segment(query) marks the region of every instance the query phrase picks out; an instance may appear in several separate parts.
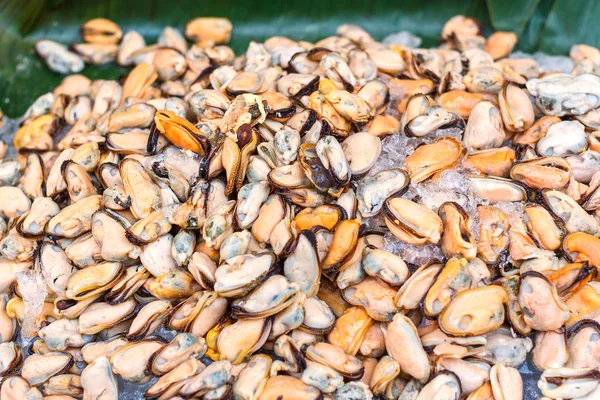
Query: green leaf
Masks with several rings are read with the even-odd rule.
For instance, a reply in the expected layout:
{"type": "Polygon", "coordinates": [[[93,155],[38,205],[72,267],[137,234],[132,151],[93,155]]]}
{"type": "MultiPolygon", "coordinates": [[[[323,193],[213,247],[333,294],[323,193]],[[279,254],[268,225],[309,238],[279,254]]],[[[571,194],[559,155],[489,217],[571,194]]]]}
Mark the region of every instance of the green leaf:
{"type": "Polygon", "coordinates": [[[541,0],[532,16],[529,20],[523,32],[519,37],[518,49],[528,52],[534,52],[539,49],[539,44],[540,44],[548,15],[553,5],[555,0],[541,0]]]}
{"type": "Polygon", "coordinates": [[[570,48],[574,44],[588,44],[596,47],[600,46],[600,37],[598,27],[598,22],[600,19],[600,2],[596,0],[555,0],[554,4],[548,16],[540,47],[542,51],[554,54],[567,54],[570,48]]]}
{"type": "Polygon", "coordinates": [[[507,2],[506,0],[487,0],[488,9],[491,23],[496,30],[513,32],[520,36],[524,30],[527,23],[533,14],[541,0],[522,0],[518,2],[518,8],[511,7],[511,2],[507,2]]]}

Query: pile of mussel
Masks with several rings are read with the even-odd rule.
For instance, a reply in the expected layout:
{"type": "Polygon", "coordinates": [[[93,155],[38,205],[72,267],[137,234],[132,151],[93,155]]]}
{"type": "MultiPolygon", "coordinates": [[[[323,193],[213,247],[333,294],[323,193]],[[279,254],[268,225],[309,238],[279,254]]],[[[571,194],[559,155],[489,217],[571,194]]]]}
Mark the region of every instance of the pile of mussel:
{"type": "Polygon", "coordinates": [[[485,39],[473,19],[457,15],[444,25],[439,48],[411,48],[401,43],[379,43],[360,27],[343,24],[334,35],[313,44],[280,36],[249,44],[247,52],[237,57],[228,45],[233,26],[224,18],[195,18],[182,31],[168,26],[151,46],[135,30],[124,33],[116,23],[98,18],[81,25],[82,42],[68,47],[49,40],[38,40],[34,49],[52,70],[67,75],[57,89],[38,98],[26,112],[14,137],[14,158],[7,144],[0,145],[0,399],[118,399],[124,381],[137,386],[148,399],[331,400],[520,400],[525,396],[519,368],[529,357],[542,374],[537,386],[545,399],[600,399],[600,122],[600,50],[586,45],[573,45],[570,55],[575,66],[570,74],[542,70],[533,59],[508,58],[518,39],[512,32],[497,32],[485,39]],[[449,195],[436,205],[409,189],[439,181],[451,169],[468,175],[473,198],[449,195]],[[389,245],[389,238],[409,246],[438,246],[442,256],[416,266],[404,260],[389,245]],[[112,63],[131,68],[121,80],[91,80],[80,74],[86,64],[112,63]],[[406,137],[419,145],[404,155],[386,149],[393,137],[406,137]],[[378,163],[384,152],[393,156],[384,169],[378,163]],[[464,201],[475,198],[478,206],[469,212],[464,201]]]}

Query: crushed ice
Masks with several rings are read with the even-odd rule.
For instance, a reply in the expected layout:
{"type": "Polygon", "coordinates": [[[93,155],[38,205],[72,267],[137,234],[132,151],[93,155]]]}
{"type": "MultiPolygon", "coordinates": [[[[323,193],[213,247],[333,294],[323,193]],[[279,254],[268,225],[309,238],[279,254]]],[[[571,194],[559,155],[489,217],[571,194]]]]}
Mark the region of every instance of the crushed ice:
{"type": "Polygon", "coordinates": [[[369,175],[374,175],[383,170],[402,167],[405,158],[412,154],[419,145],[431,143],[442,137],[453,137],[462,141],[463,129],[456,127],[439,129],[424,137],[409,137],[401,133],[397,133],[383,138],[382,143],[382,151],[380,156],[375,164],[369,172],[369,175]]]}
{"type": "MultiPolygon", "coordinates": [[[[467,176],[468,170],[454,169],[441,172],[439,179],[422,183],[411,183],[409,189],[402,197],[415,201],[426,206],[436,213],[442,203],[450,201],[455,202],[462,206],[471,217],[473,233],[477,241],[479,234],[479,226],[476,215],[478,200],[474,195],[471,182],[467,176]]],[[[440,259],[444,258],[439,245],[433,245],[417,246],[404,243],[388,233],[384,238],[384,243],[386,250],[395,253],[409,263],[421,265],[433,258],[440,259]]]]}
{"type": "Polygon", "coordinates": [[[574,63],[570,57],[566,56],[554,56],[539,52],[531,54],[520,51],[517,51],[510,54],[510,58],[527,58],[535,60],[542,72],[558,71],[564,73],[571,73],[574,63]]]}
{"type": "MultiPolygon", "coordinates": [[[[473,235],[476,241],[479,239],[479,222],[477,216],[477,206],[489,203],[484,199],[478,198],[474,195],[471,182],[468,177],[471,172],[461,164],[455,169],[443,171],[438,179],[419,183],[411,183],[410,188],[401,196],[424,205],[436,212],[442,203],[449,201],[455,202],[462,206],[471,218],[473,235]]],[[[439,245],[433,245],[415,246],[401,241],[388,232],[384,237],[384,243],[385,249],[399,256],[406,262],[419,266],[434,258],[441,259],[445,258],[439,245]]],[[[506,213],[515,229],[521,229],[526,230],[523,221],[525,202],[500,202],[493,205],[506,213]]],[[[379,215],[370,219],[367,223],[371,229],[386,226],[383,217],[379,215]]]]}
{"type": "Polygon", "coordinates": [[[421,37],[416,36],[411,33],[407,31],[401,31],[396,33],[389,35],[383,39],[382,43],[387,44],[393,44],[407,47],[412,48],[417,48],[421,45],[422,41],[421,37]]]}
{"type": "Polygon", "coordinates": [[[525,202],[499,202],[494,204],[494,206],[500,209],[510,216],[513,216],[521,220],[524,214],[524,210],[525,202]]]}
{"type": "Polygon", "coordinates": [[[386,233],[384,237],[384,249],[395,254],[402,258],[405,262],[420,266],[434,258],[442,260],[444,257],[439,246],[430,244],[429,245],[419,246],[412,245],[401,241],[391,234],[386,233]]]}
{"type": "Polygon", "coordinates": [[[16,273],[17,284],[24,303],[25,313],[21,329],[21,334],[23,342],[27,342],[32,339],[35,335],[36,330],[35,325],[35,319],[42,310],[47,293],[46,290],[46,282],[40,271],[28,270],[16,273]]]}
{"type": "MultiPolygon", "coordinates": [[[[471,218],[473,235],[477,241],[479,237],[479,224],[476,215],[478,205],[485,202],[475,196],[468,175],[478,173],[461,163],[454,169],[443,171],[438,179],[419,183],[411,183],[407,191],[402,197],[415,201],[426,206],[436,213],[441,204],[448,201],[456,202],[465,209],[471,218]]],[[[450,136],[462,140],[462,131],[458,126],[439,130],[422,138],[408,137],[401,133],[389,136],[383,139],[382,146],[382,153],[373,168],[369,171],[369,175],[373,175],[383,170],[402,167],[405,158],[412,154],[419,145],[430,143],[441,137],[450,136]]],[[[420,265],[432,258],[442,259],[443,255],[438,245],[415,246],[400,241],[388,232],[384,238],[385,248],[403,258],[406,262],[420,265]]],[[[382,216],[378,215],[364,222],[373,229],[385,227],[385,223],[382,216]]]]}
{"type": "Polygon", "coordinates": [[[473,195],[472,184],[468,177],[462,172],[455,170],[445,170],[440,175],[439,179],[428,181],[418,184],[412,184],[410,189],[406,196],[415,195],[414,200],[426,206],[436,212],[438,212],[439,206],[445,202],[455,202],[462,206],[469,214],[474,214],[476,210],[477,202],[473,195]]]}
{"type": "Polygon", "coordinates": [[[500,202],[493,205],[505,212],[508,217],[509,223],[512,230],[516,230],[526,232],[527,230],[526,226],[523,219],[525,202],[500,202]]]}
{"type": "Polygon", "coordinates": [[[454,127],[447,128],[441,128],[424,137],[423,140],[424,143],[430,143],[442,137],[453,137],[461,141],[463,136],[464,128],[454,127]]]}
{"type": "Polygon", "coordinates": [[[412,154],[417,146],[423,143],[423,139],[409,137],[398,133],[384,138],[382,141],[382,151],[377,161],[369,172],[369,175],[374,175],[381,171],[393,168],[401,168],[405,158],[412,154]]]}

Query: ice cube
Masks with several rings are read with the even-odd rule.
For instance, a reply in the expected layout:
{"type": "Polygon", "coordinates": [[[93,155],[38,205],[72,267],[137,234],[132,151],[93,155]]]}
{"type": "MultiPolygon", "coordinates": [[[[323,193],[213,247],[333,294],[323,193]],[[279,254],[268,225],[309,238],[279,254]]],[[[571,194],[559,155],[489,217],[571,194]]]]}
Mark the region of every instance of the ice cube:
{"type": "Polygon", "coordinates": [[[414,48],[418,48],[422,42],[421,38],[407,31],[401,31],[396,33],[389,35],[382,40],[383,44],[394,44],[407,47],[414,48]]]}
{"type": "Polygon", "coordinates": [[[438,245],[429,244],[422,246],[415,246],[401,241],[388,232],[384,237],[384,249],[395,254],[402,258],[406,262],[420,266],[435,258],[441,260],[443,257],[442,251],[438,245]]]}
{"type": "Polygon", "coordinates": [[[430,143],[436,140],[441,137],[454,137],[460,141],[464,140],[463,139],[464,128],[454,127],[450,127],[448,128],[441,128],[429,134],[423,138],[426,143],[430,143]]]}
{"type": "Polygon", "coordinates": [[[47,294],[46,289],[46,282],[41,272],[32,270],[29,270],[16,273],[17,284],[24,303],[25,315],[22,325],[21,333],[24,341],[28,341],[35,336],[36,329],[34,325],[35,319],[41,311],[47,294]]]}
{"type": "Polygon", "coordinates": [[[384,170],[395,168],[401,168],[405,158],[409,155],[413,153],[416,147],[424,141],[419,138],[408,137],[402,133],[398,133],[384,138],[382,142],[382,151],[377,161],[369,172],[369,175],[373,175],[384,170]]]}

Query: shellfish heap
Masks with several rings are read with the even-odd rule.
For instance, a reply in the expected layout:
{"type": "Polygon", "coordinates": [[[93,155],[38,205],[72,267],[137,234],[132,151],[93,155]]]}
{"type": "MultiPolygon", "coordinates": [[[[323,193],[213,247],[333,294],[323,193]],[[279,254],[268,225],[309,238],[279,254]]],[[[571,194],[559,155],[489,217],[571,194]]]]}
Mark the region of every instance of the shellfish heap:
{"type": "Polygon", "coordinates": [[[141,35],[102,18],[88,21],[81,28],[83,42],[69,47],[44,39],[34,49],[53,71],[68,75],[54,91],[41,96],[28,110],[14,138],[15,158],[0,160],[0,366],[2,399],[119,399],[117,378],[143,386],[146,398],[173,399],[182,398],[268,400],[470,399],[522,400],[524,387],[518,369],[531,351],[534,365],[543,372],[537,385],[546,399],[600,399],[600,282],[600,190],[600,50],[586,45],[572,46],[573,73],[542,72],[534,60],[507,58],[518,38],[510,32],[497,32],[484,39],[475,20],[459,15],[445,24],[438,49],[411,48],[390,40],[380,44],[358,26],[342,25],[336,34],[314,44],[281,37],[250,43],[246,53],[236,57],[229,46],[232,24],[223,18],[196,18],[185,26],[184,34],[168,26],[154,45],[147,45],[141,35]],[[91,80],[80,74],[85,65],[113,62],[132,68],[123,80],[91,80]],[[18,334],[35,339],[23,350],[18,334]]]}

